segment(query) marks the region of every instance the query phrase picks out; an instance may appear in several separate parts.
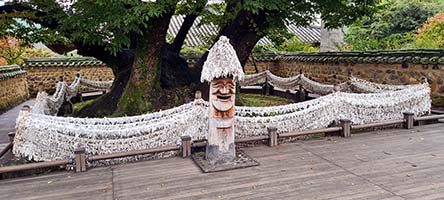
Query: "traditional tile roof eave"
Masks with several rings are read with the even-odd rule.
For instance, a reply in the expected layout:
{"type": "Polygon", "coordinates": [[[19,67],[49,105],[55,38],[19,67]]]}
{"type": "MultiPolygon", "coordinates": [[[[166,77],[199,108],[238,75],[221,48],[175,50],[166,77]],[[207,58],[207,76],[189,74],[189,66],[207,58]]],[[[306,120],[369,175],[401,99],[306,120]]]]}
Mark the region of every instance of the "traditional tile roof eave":
{"type": "Polygon", "coordinates": [[[103,62],[95,58],[91,57],[64,57],[62,58],[36,58],[26,59],[23,65],[21,66],[26,67],[41,67],[45,66],[62,67],[68,67],[89,66],[106,66],[103,62]]]}
{"type": "Polygon", "coordinates": [[[20,77],[26,75],[26,71],[22,70],[19,65],[7,65],[5,66],[0,66],[0,80],[4,80],[13,78],[18,77],[20,77]]]}
{"type": "MultiPolygon", "coordinates": [[[[287,52],[273,53],[262,55],[254,56],[255,61],[296,61],[301,62],[324,63],[345,63],[356,64],[360,63],[363,64],[367,63],[386,64],[398,64],[407,63],[429,65],[444,65],[444,49],[418,49],[416,50],[381,51],[332,52],[315,52],[317,53],[300,52],[296,53],[292,52],[287,52]]],[[[191,56],[187,56],[188,63],[193,63],[198,60],[200,56],[193,55],[191,56]]]]}
{"type": "MultiPolygon", "coordinates": [[[[194,22],[186,37],[185,41],[185,45],[192,47],[203,46],[210,46],[205,39],[205,37],[213,35],[217,35],[219,30],[218,26],[211,24],[201,24],[201,17],[198,17],[194,22]]],[[[310,26],[304,27],[295,25],[291,23],[286,24],[288,32],[296,35],[301,41],[309,43],[316,44],[320,43],[320,27],[314,26],[310,26]]],[[[174,37],[178,32],[182,23],[183,23],[185,16],[183,15],[176,15],[172,17],[169,25],[168,34],[174,37]]],[[[258,44],[263,45],[273,45],[272,41],[266,37],[265,37],[258,41],[258,44]]]]}

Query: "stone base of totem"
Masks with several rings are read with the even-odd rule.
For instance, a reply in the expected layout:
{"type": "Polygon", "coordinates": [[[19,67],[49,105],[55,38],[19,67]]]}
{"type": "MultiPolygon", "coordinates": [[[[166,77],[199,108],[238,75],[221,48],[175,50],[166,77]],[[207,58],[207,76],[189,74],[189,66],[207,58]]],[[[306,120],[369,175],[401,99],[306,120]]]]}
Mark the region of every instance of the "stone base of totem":
{"type": "Polygon", "coordinates": [[[258,164],[260,163],[253,159],[244,152],[242,151],[237,151],[236,154],[236,158],[231,162],[224,163],[220,164],[210,164],[205,158],[205,152],[196,152],[192,154],[192,158],[194,161],[200,168],[204,173],[216,172],[220,171],[224,171],[236,169],[245,168],[260,165],[258,164]]]}

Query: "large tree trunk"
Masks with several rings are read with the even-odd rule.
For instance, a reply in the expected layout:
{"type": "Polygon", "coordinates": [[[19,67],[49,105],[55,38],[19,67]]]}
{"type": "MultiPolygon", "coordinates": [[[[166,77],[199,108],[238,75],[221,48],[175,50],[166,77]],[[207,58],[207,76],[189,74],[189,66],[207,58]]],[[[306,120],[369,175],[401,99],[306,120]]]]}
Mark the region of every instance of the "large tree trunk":
{"type": "Polygon", "coordinates": [[[123,95],[118,103],[117,112],[126,115],[135,115],[145,113],[153,110],[161,106],[161,89],[160,80],[162,60],[162,56],[165,51],[166,43],[166,35],[170,20],[172,16],[172,12],[150,20],[150,24],[156,25],[155,27],[144,30],[143,35],[138,35],[137,40],[137,44],[135,52],[135,57],[129,81],[123,95]]]}
{"type": "Polygon", "coordinates": [[[190,14],[185,17],[183,22],[177,34],[174,39],[173,43],[171,44],[171,48],[172,52],[179,54],[183,45],[187,35],[189,31],[194,23],[194,22],[198,16],[197,14],[190,14]]]}
{"type": "Polygon", "coordinates": [[[181,49],[184,44],[187,35],[189,31],[193,25],[195,21],[205,7],[207,0],[199,0],[195,2],[194,9],[189,11],[188,10],[189,14],[185,16],[184,20],[172,44],[168,46],[167,50],[164,55],[162,64],[161,77],[161,84],[162,88],[174,88],[189,85],[193,83],[198,83],[200,78],[200,73],[196,73],[188,68],[188,64],[184,58],[180,56],[181,49]]]}
{"type": "Polygon", "coordinates": [[[107,65],[112,67],[115,78],[112,86],[109,92],[100,97],[96,99],[90,104],[86,106],[76,113],[73,114],[78,117],[102,117],[110,115],[117,109],[117,105],[124,91],[129,79],[134,59],[134,52],[131,50],[126,50],[118,53],[114,63],[110,62],[112,61],[107,62],[107,65]]]}
{"type": "Polygon", "coordinates": [[[176,53],[179,54],[188,33],[194,22],[203,10],[204,9],[207,2],[207,0],[199,0],[197,1],[196,1],[194,6],[195,6],[193,10],[189,11],[190,13],[185,16],[184,21],[181,26],[172,44],[171,45],[171,50],[176,53]]]}
{"type": "Polygon", "coordinates": [[[170,89],[189,85],[193,83],[198,83],[200,77],[197,73],[192,73],[190,69],[186,60],[177,53],[170,49],[171,48],[166,48],[162,58],[161,77],[160,82],[161,80],[161,87],[164,89],[170,89]]]}

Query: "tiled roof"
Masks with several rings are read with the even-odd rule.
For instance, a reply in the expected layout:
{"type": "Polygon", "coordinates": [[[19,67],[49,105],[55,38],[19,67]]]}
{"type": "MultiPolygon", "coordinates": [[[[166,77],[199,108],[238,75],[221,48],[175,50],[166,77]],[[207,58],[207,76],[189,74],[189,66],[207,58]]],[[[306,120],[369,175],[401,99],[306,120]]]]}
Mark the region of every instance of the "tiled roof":
{"type": "MultiPolygon", "coordinates": [[[[404,63],[427,64],[439,64],[444,65],[444,49],[440,50],[431,50],[420,49],[416,50],[383,51],[373,51],[351,52],[323,52],[309,53],[305,52],[295,53],[285,52],[260,55],[255,55],[254,57],[256,61],[268,61],[289,60],[303,62],[326,63],[377,63],[400,64],[404,63]]],[[[188,63],[194,63],[201,57],[197,55],[190,55],[186,57],[188,63]]]]}
{"type": "MultiPolygon", "coordinates": [[[[202,18],[198,17],[195,21],[188,34],[185,41],[185,45],[192,47],[201,46],[208,46],[208,38],[213,35],[217,35],[218,31],[218,26],[211,24],[205,24],[199,25],[202,18]]],[[[311,43],[320,43],[320,28],[312,26],[306,27],[296,26],[291,24],[287,26],[289,32],[295,34],[301,41],[311,43]]],[[[185,16],[181,15],[173,16],[170,22],[168,32],[169,35],[174,36],[178,33],[185,16]]],[[[265,37],[260,40],[257,44],[264,44],[268,45],[273,43],[269,39],[265,37]]]]}
{"type": "Polygon", "coordinates": [[[22,70],[19,65],[7,65],[5,66],[0,66],[0,80],[2,80],[16,77],[27,74],[26,73],[26,71],[22,70]]]}
{"type": "Polygon", "coordinates": [[[302,41],[308,43],[320,43],[320,38],[321,32],[319,27],[315,27],[313,26],[307,27],[297,26],[293,24],[286,25],[289,32],[294,34],[302,41]]]}
{"type": "Polygon", "coordinates": [[[61,58],[36,58],[26,59],[23,65],[21,66],[25,67],[29,67],[48,66],[59,66],[63,67],[78,66],[105,66],[105,64],[99,60],[95,58],[91,57],[65,57],[61,58]]]}
{"type": "Polygon", "coordinates": [[[266,61],[283,60],[292,60],[302,62],[332,63],[378,63],[399,64],[404,63],[427,64],[444,64],[444,49],[440,50],[428,50],[420,49],[418,50],[410,50],[388,51],[374,51],[352,52],[330,52],[308,53],[283,53],[255,56],[256,60],[266,61]]]}

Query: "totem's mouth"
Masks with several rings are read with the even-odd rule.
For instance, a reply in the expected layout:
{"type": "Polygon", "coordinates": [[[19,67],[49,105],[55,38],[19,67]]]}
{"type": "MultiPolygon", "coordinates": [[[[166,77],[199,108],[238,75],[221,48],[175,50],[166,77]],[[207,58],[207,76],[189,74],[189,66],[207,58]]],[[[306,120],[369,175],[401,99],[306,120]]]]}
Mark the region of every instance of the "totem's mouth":
{"type": "Polygon", "coordinates": [[[231,99],[231,95],[217,95],[217,99],[218,99],[222,101],[227,101],[231,99]]]}

